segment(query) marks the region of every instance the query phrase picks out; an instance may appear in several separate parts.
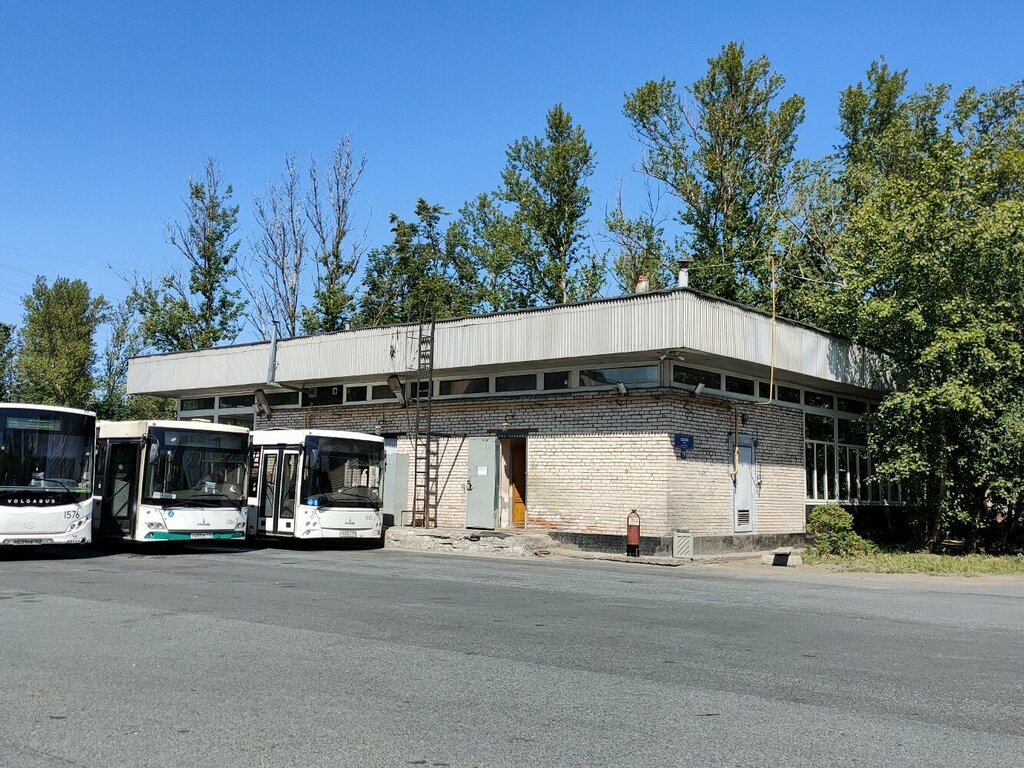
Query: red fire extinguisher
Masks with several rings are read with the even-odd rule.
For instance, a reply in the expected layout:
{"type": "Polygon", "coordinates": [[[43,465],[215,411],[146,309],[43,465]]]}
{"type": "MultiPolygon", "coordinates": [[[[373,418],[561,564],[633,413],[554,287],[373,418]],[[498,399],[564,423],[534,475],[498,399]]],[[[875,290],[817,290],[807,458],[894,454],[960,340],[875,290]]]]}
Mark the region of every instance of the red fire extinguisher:
{"type": "Polygon", "coordinates": [[[634,557],[639,556],[640,540],[640,516],[634,508],[627,516],[626,555],[634,557]]]}

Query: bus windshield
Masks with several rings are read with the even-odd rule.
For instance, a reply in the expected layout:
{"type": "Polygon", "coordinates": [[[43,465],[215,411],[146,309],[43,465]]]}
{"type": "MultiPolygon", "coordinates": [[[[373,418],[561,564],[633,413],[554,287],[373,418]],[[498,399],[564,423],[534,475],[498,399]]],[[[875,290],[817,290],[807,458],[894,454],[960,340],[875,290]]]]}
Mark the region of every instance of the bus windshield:
{"type": "Polygon", "coordinates": [[[188,505],[241,507],[245,496],[247,448],[247,434],[224,433],[213,431],[152,427],[149,431],[143,486],[143,502],[166,506],[188,505]]]}
{"type": "Polygon", "coordinates": [[[311,436],[307,438],[301,492],[304,502],[311,505],[379,508],[381,504],[380,487],[383,473],[384,449],[382,444],[360,440],[311,436]]]}
{"type": "Polygon", "coordinates": [[[95,435],[95,417],[85,414],[23,408],[2,408],[0,412],[0,503],[13,503],[45,495],[49,503],[62,504],[85,500],[92,495],[92,472],[95,435]]]}

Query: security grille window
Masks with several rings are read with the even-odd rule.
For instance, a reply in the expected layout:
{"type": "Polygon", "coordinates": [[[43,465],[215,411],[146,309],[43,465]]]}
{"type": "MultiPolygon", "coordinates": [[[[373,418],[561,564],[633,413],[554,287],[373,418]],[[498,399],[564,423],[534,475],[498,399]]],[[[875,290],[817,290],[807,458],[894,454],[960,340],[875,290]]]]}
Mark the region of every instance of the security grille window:
{"type": "Polygon", "coordinates": [[[537,389],[537,376],[534,374],[524,374],[522,375],[501,376],[495,377],[495,392],[503,392],[533,391],[537,389]]]}
{"type": "MultiPolygon", "coordinates": [[[[861,417],[834,416],[816,413],[805,413],[805,462],[807,499],[813,501],[834,501],[858,503],[880,503],[901,501],[902,495],[898,484],[883,484],[872,478],[874,468],[868,451],[867,426],[861,417]]],[[[847,413],[853,409],[850,402],[845,402],[847,413]]]]}
{"type": "Polygon", "coordinates": [[[808,499],[824,501],[835,497],[836,490],[834,477],[835,461],[835,426],[833,417],[815,414],[805,413],[805,435],[806,445],[805,454],[807,482],[806,481],[808,499]]]}
{"type": "Polygon", "coordinates": [[[581,370],[579,374],[581,387],[597,387],[621,384],[629,386],[657,385],[659,381],[659,366],[637,366],[631,367],[581,370]]]}
{"type": "Polygon", "coordinates": [[[365,402],[368,396],[367,385],[361,385],[359,386],[350,386],[346,387],[345,402],[365,402]]]}
{"type": "Polygon", "coordinates": [[[570,384],[570,374],[567,370],[562,372],[548,372],[543,374],[543,386],[544,390],[555,390],[568,389],[570,384]]]}
{"type": "Polygon", "coordinates": [[[694,387],[702,384],[706,389],[721,390],[721,374],[715,372],[678,365],[673,365],[673,383],[694,387]]]}
{"type": "Polygon", "coordinates": [[[725,378],[725,391],[736,394],[751,396],[755,395],[755,383],[753,380],[726,375],[725,378]]]}
{"type": "Polygon", "coordinates": [[[461,395],[485,393],[489,392],[489,379],[485,377],[480,378],[449,380],[439,382],[439,396],[456,396],[461,395]]]}

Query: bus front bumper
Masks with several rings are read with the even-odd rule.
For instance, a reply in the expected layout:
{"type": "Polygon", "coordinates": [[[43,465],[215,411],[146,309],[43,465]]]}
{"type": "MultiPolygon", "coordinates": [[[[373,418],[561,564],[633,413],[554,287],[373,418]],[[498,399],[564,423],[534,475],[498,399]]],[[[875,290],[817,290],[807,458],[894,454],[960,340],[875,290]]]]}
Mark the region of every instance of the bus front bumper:
{"type": "Polygon", "coordinates": [[[245,530],[232,530],[230,531],[202,532],[185,532],[151,531],[145,534],[142,540],[147,541],[183,541],[238,540],[245,539],[245,530]]]}

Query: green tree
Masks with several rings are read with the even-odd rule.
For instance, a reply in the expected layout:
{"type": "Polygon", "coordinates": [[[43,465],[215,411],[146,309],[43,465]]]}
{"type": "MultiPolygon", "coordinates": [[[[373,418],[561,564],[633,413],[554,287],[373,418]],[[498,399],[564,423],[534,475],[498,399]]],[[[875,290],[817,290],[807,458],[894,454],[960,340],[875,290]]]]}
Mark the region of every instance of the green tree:
{"type": "Polygon", "coordinates": [[[645,211],[634,217],[627,216],[620,191],[616,199],[616,206],[605,216],[605,226],[617,252],[611,269],[619,289],[624,293],[633,292],[641,279],[646,279],[650,290],[660,290],[673,284],[673,266],[669,249],[665,240],[664,229],[658,218],[657,205],[648,187],[647,207],[645,211]]]}
{"type": "Polygon", "coordinates": [[[497,199],[512,205],[514,226],[509,229],[516,241],[520,238],[524,227],[533,242],[530,247],[520,251],[512,266],[522,299],[530,305],[563,303],[591,298],[597,295],[603,283],[604,265],[599,255],[586,247],[587,212],[591,197],[586,182],[595,170],[594,153],[582,127],[574,124],[571,116],[559,103],[547,113],[544,137],[523,137],[508,146],[501,188],[496,194],[497,199]]]}
{"type": "Polygon", "coordinates": [[[311,161],[305,215],[310,225],[312,246],[317,272],[312,303],[301,311],[303,331],[308,334],[341,331],[351,321],[355,308],[354,296],[350,286],[365,250],[363,238],[352,236],[353,219],[352,206],[366,163],[365,155],[356,158],[350,136],[345,136],[333,152],[325,174],[320,171],[315,160],[311,161]]]}
{"type": "Polygon", "coordinates": [[[17,328],[12,325],[0,323],[0,402],[11,402],[17,400],[16,367],[16,362],[18,351],[17,328]]]}
{"type": "Polygon", "coordinates": [[[644,150],[641,165],[643,172],[664,183],[684,204],[678,218],[686,231],[680,246],[693,254],[691,285],[720,296],[766,306],[772,274],[769,268],[784,204],[786,173],[792,160],[798,127],[804,118],[804,99],[795,95],[781,100],[785,79],[773,70],[766,56],[747,61],[742,44],[728,43],[716,57],[709,59],[707,74],[679,93],[675,80],[648,81],[626,97],[624,111],[644,150]]]}
{"type": "Polygon", "coordinates": [[[521,266],[525,263],[538,263],[543,259],[530,231],[516,213],[509,215],[502,208],[501,203],[494,195],[482,194],[459,209],[459,217],[448,229],[446,240],[462,271],[471,276],[472,311],[479,313],[502,311],[530,306],[534,297],[529,282],[523,279],[526,272],[521,266]]]}
{"type": "Polygon", "coordinates": [[[108,336],[99,363],[99,370],[96,380],[95,410],[99,418],[110,420],[148,419],[155,418],[174,418],[176,409],[173,399],[127,395],[127,377],[129,360],[143,351],[144,345],[138,331],[135,312],[127,300],[109,309],[105,317],[108,328],[108,336]]]}
{"type": "Polygon", "coordinates": [[[57,277],[51,286],[42,276],[36,278],[32,291],[22,299],[25,312],[21,333],[21,346],[17,361],[17,375],[19,383],[19,397],[28,402],[82,408],[92,405],[94,387],[93,368],[95,360],[94,334],[103,317],[106,306],[103,296],[93,297],[85,281],[57,277]]]}
{"type": "Polygon", "coordinates": [[[177,249],[188,265],[188,277],[175,270],[156,280],[133,280],[131,304],[141,317],[140,332],[146,346],[164,352],[203,349],[234,340],[240,331],[244,303],[239,298],[239,292],[229,287],[236,275],[235,258],[239,243],[234,238],[239,207],[230,205],[232,186],[224,184],[220,170],[213,160],[207,160],[201,178],[189,175],[185,219],[168,225],[166,240],[177,249]]]}
{"type": "Polygon", "coordinates": [[[934,541],[954,530],[976,541],[1018,520],[1022,514],[1024,435],[1020,392],[1024,379],[1024,83],[982,93],[970,89],[951,103],[947,86],[930,87],[917,94],[905,93],[905,73],[892,73],[880,62],[869,70],[868,81],[844,91],[839,111],[845,142],[839,152],[844,165],[837,175],[847,205],[833,251],[841,281],[818,309],[829,328],[890,351],[900,386],[879,407],[872,424],[872,445],[880,478],[904,482],[927,525],[927,537],[934,541]]]}
{"type": "Polygon", "coordinates": [[[442,206],[430,204],[422,198],[417,201],[414,221],[405,221],[393,213],[390,218],[394,241],[370,252],[365,272],[357,324],[364,327],[386,324],[410,322],[432,317],[441,318],[468,314],[472,306],[475,276],[468,273],[448,243],[442,225],[442,217],[447,215],[442,206]]]}

